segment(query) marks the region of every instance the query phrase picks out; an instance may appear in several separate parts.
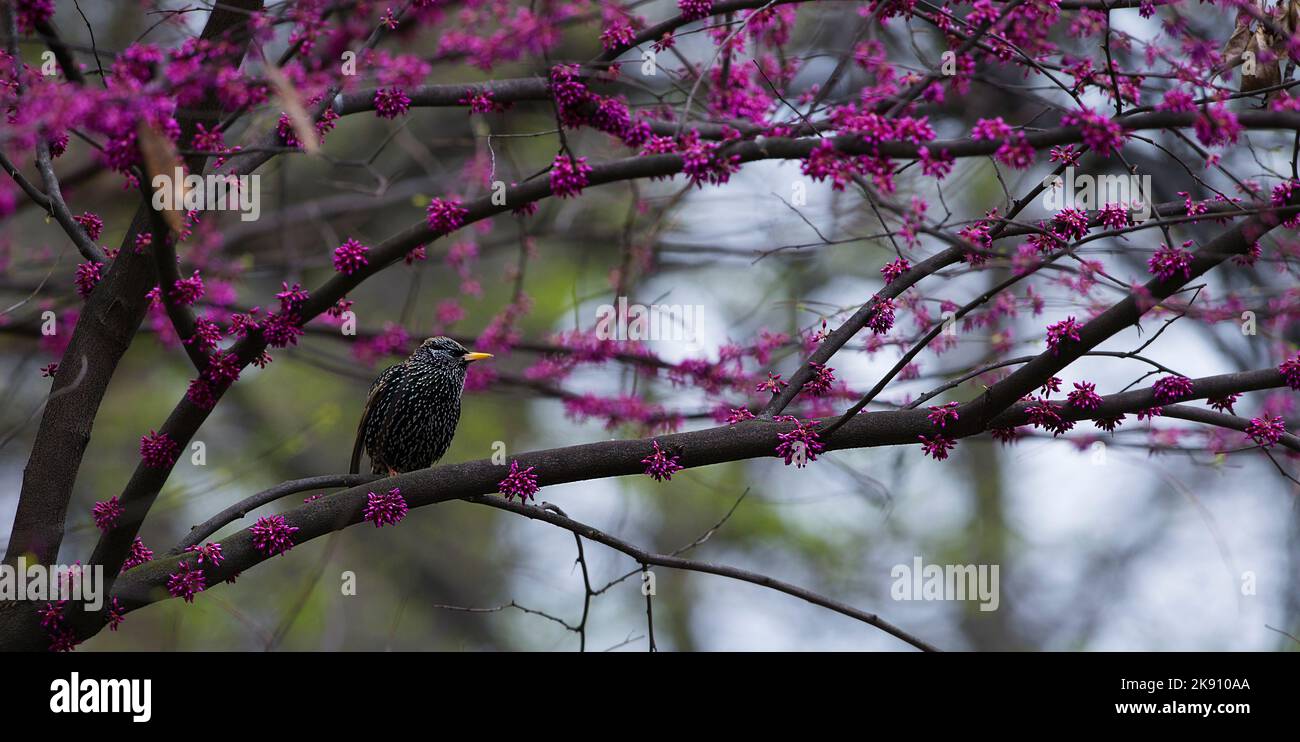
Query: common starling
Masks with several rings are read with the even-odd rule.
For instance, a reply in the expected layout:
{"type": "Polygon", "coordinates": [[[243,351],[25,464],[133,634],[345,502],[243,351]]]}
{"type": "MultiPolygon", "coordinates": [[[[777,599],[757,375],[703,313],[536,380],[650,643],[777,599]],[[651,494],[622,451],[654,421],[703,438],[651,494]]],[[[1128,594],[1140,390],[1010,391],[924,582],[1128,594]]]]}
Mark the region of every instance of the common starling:
{"type": "Polygon", "coordinates": [[[386,369],[371,386],[359,423],[351,459],[350,473],[358,473],[363,446],[371,461],[371,473],[392,475],[429,467],[444,455],[454,436],[461,410],[460,402],[469,363],[493,356],[486,353],[472,352],[448,337],[434,337],[426,340],[404,361],[386,369]]]}

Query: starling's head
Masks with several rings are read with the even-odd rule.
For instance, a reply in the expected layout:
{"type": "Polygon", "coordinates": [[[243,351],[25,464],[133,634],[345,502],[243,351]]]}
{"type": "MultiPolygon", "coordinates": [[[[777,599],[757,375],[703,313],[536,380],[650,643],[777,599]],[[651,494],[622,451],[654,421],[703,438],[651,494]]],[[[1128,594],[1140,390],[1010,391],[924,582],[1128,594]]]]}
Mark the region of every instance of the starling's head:
{"type": "Polygon", "coordinates": [[[417,350],[414,355],[424,357],[427,361],[443,364],[454,364],[465,366],[475,361],[491,358],[491,354],[470,351],[453,339],[443,336],[426,339],[417,350]]]}

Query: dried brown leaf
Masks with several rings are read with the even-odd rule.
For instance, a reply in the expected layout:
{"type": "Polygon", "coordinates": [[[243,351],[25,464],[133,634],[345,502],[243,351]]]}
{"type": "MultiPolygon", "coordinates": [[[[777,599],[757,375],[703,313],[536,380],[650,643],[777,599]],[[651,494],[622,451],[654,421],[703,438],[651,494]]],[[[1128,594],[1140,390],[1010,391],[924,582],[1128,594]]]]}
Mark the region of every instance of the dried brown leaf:
{"type": "Polygon", "coordinates": [[[159,209],[169,228],[176,233],[180,233],[184,227],[185,178],[177,175],[183,173],[183,163],[173,142],[142,119],[137,127],[137,140],[142,156],[144,172],[148,183],[155,193],[170,188],[172,192],[169,198],[164,197],[163,204],[170,203],[171,207],[159,209]],[[156,176],[162,176],[166,179],[159,185],[154,184],[156,176]]]}
{"type": "Polygon", "coordinates": [[[312,117],[309,115],[292,85],[278,68],[269,64],[264,67],[265,74],[271,83],[287,114],[296,137],[305,151],[313,155],[319,151],[319,140],[312,117]]]}

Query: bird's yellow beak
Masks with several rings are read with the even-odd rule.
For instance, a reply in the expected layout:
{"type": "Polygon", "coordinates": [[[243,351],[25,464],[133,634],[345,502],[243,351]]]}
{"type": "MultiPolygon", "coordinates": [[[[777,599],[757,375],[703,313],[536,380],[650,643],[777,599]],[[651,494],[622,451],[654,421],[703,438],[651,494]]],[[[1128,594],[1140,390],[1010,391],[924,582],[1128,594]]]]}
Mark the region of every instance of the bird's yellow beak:
{"type": "Polygon", "coordinates": [[[466,363],[492,358],[494,354],[478,352],[468,352],[461,357],[466,363]]]}

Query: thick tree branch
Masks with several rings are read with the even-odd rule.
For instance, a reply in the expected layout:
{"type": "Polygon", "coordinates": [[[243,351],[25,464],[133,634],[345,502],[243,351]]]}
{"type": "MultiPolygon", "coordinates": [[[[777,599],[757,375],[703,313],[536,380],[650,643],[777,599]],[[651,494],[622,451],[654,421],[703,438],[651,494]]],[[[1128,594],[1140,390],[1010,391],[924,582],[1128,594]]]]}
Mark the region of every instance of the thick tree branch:
{"type": "MultiPolygon", "coordinates": [[[[752,419],[737,425],[631,440],[605,441],[527,453],[515,457],[522,466],[534,466],[541,486],[644,473],[643,459],[653,451],[652,440],[677,457],[683,469],[774,455],[778,435],[791,425],[752,419]]],[[[411,508],[494,493],[509,468],[484,460],[435,467],[375,481],[302,504],[282,513],[288,524],[299,529],[294,535],[295,545],[362,522],[369,492],[398,488],[411,508]]],[[[827,450],[912,444],[934,430],[924,409],[861,414],[848,423],[827,444],[827,450]]],[[[179,557],[169,555],[124,572],[111,591],[129,611],[164,598],[162,590],[179,557]]],[[[1286,386],[1286,380],[1277,369],[1262,369],[1194,379],[1191,400],[1286,386]]],[[[221,539],[225,560],[220,567],[205,567],[208,583],[212,586],[270,558],[255,548],[247,528],[221,539]]],[[[1062,417],[1074,420],[1115,416],[1159,406],[1152,388],[1105,396],[1099,409],[1088,412],[1060,405],[1056,409],[1062,417]]],[[[991,421],[992,428],[1026,424],[1028,403],[1018,403],[991,421]]],[[[77,627],[84,637],[101,629],[105,616],[88,614],[77,627]]],[[[17,641],[5,626],[5,616],[0,611],[0,642],[17,641]]],[[[296,483],[285,483],[281,497],[296,487],[296,483]]],[[[26,621],[21,615],[12,620],[26,621]]]]}

